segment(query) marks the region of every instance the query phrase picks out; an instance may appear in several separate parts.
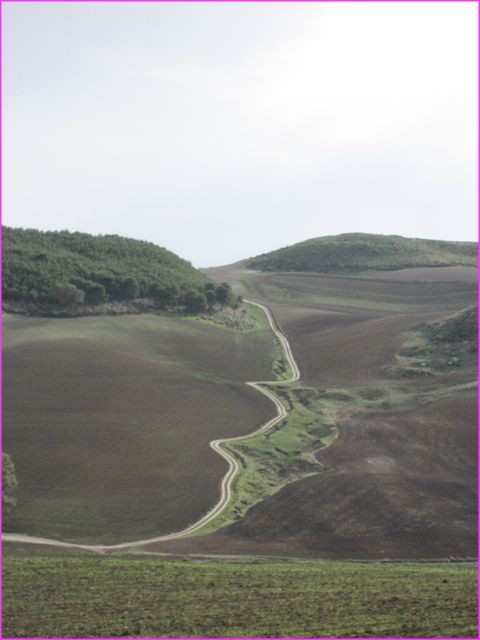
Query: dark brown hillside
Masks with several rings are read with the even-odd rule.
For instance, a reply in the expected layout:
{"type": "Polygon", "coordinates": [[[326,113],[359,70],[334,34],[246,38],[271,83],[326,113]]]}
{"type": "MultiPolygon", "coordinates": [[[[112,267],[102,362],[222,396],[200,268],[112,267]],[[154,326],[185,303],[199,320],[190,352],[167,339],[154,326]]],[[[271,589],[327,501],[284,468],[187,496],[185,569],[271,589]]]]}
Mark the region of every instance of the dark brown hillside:
{"type": "Polygon", "coordinates": [[[476,283],[471,268],[412,269],[361,276],[323,276],[316,274],[247,274],[229,267],[218,273],[253,298],[268,304],[289,340],[301,371],[301,383],[321,390],[327,387],[345,388],[352,395],[389,389],[407,401],[398,409],[362,406],[352,401],[337,406],[338,439],[318,456],[327,469],[317,475],[294,482],[251,509],[242,520],[213,535],[153,547],[164,550],[307,555],[326,558],[435,558],[477,556],[477,395],[473,390],[454,393],[450,387],[477,379],[475,368],[448,368],[432,377],[388,379],[383,368],[393,362],[402,344],[420,324],[437,320],[439,328],[457,327],[458,312],[476,303],[476,283]],[[419,405],[423,392],[437,393],[442,399],[419,405]]]}
{"type": "Polygon", "coordinates": [[[470,393],[446,399],[414,411],[353,414],[346,416],[340,424],[340,438],[320,456],[329,471],[290,485],[262,504],[253,508],[243,521],[229,528],[227,533],[264,543],[268,540],[291,543],[321,557],[390,558],[463,556],[475,556],[477,543],[476,482],[476,394],[470,393]]]}
{"type": "Polygon", "coordinates": [[[252,508],[242,520],[211,536],[150,546],[166,551],[307,555],[329,559],[394,559],[476,557],[477,547],[477,470],[476,393],[463,393],[428,405],[419,409],[400,412],[370,412],[346,414],[340,424],[340,437],[319,457],[327,466],[326,472],[288,485],[270,498],[252,508]]]}
{"type": "MultiPolygon", "coordinates": [[[[430,272],[421,279],[415,270],[405,270],[402,280],[398,277],[391,282],[385,279],[387,274],[377,277],[307,274],[252,274],[249,278],[241,271],[242,284],[252,299],[258,299],[269,305],[282,329],[289,339],[302,373],[302,382],[308,386],[366,384],[383,384],[382,367],[389,363],[405,338],[405,333],[420,323],[442,318],[476,302],[477,288],[468,269],[456,270],[454,275],[443,268],[424,270],[430,272]]],[[[234,272],[230,280],[240,282],[234,272]]],[[[227,271],[222,276],[228,277],[227,271]]]]}

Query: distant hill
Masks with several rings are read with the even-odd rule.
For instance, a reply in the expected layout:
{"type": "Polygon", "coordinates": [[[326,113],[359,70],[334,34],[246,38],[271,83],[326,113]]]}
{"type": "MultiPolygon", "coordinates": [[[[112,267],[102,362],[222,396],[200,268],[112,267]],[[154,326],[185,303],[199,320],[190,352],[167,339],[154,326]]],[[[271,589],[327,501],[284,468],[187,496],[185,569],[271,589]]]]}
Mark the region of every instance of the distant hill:
{"type": "Polygon", "coordinates": [[[345,272],[349,273],[367,270],[391,270],[416,267],[463,266],[477,266],[477,242],[454,242],[357,233],[332,236],[318,237],[248,259],[244,263],[247,268],[266,271],[345,272]]]}
{"type": "MultiPolygon", "coordinates": [[[[194,307],[199,305],[199,311],[205,310],[207,304],[215,302],[216,285],[188,262],[171,252],[152,243],[113,235],[93,235],[67,231],[53,232],[3,227],[3,298],[5,302],[24,303],[33,306],[79,307],[86,305],[98,305],[118,301],[122,302],[148,298],[154,299],[157,305],[163,308],[180,305],[194,307]]],[[[229,292],[220,291],[221,302],[228,303],[229,292]]]]}

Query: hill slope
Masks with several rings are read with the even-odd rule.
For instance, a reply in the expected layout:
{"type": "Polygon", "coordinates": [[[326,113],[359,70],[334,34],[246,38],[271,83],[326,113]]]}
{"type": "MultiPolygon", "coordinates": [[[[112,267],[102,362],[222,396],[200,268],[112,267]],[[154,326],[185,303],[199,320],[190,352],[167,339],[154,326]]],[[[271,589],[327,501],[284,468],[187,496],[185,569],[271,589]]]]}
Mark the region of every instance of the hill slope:
{"type": "Polygon", "coordinates": [[[478,313],[478,306],[474,305],[462,310],[457,313],[446,318],[429,324],[427,330],[432,341],[439,343],[455,343],[461,341],[471,341],[476,351],[477,339],[478,313]]]}
{"type": "Polygon", "coordinates": [[[219,482],[228,469],[227,462],[212,450],[208,443],[215,438],[235,436],[253,431],[274,414],[272,402],[243,383],[249,379],[269,379],[275,352],[272,336],[266,327],[244,333],[192,318],[154,314],[70,318],[40,318],[3,314],[3,365],[4,377],[3,446],[13,460],[18,481],[17,506],[2,520],[5,530],[26,532],[46,537],[87,542],[123,542],[180,530],[199,519],[219,499],[219,482]]]}
{"type": "Polygon", "coordinates": [[[46,232],[3,227],[3,296],[5,300],[46,303],[86,303],[97,304],[110,300],[125,300],[150,296],[157,291],[169,288],[174,292],[202,289],[209,280],[189,263],[171,252],[148,242],[125,238],[114,235],[94,236],[83,233],[63,231],[59,232],[46,232]]]}
{"type": "Polygon", "coordinates": [[[265,271],[353,272],[368,270],[391,270],[412,267],[431,267],[461,265],[474,267],[477,263],[477,242],[452,242],[357,233],[315,238],[248,259],[244,263],[247,268],[265,271]]]}

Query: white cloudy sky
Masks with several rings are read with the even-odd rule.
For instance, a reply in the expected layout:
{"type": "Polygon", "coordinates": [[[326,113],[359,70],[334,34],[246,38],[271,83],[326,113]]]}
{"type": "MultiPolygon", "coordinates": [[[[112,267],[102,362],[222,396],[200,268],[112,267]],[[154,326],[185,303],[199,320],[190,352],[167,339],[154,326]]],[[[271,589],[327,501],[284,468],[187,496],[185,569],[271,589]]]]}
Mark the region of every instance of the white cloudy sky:
{"type": "Polygon", "coordinates": [[[477,2],[265,3],[4,3],[3,148],[3,218],[5,225],[119,234],[153,241],[202,266],[224,264],[311,237],[355,231],[457,240],[476,240],[477,112],[477,2]]]}

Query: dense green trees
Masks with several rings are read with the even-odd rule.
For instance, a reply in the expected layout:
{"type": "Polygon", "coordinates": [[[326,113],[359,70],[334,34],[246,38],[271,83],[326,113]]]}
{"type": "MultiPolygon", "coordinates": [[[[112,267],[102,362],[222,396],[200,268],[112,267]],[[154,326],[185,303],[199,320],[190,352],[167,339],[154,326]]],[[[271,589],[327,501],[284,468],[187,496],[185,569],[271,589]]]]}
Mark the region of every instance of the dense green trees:
{"type": "Polygon", "coordinates": [[[227,283],[215,284],[189,263],[170,252],[151,243],[114,236],[94,236],[82,233],[60,232],[46,232],[3,227],[3,297],[6,302],[15,301],[45,308],[52,305],[57,307],[81,309],[81,305],[97,305],[107,302],[123,302],[140,298],[153,300],[153,308],[168,310],[173,309],[184,310],[188,313],[198,313],[214,309],[216,305],[225,306],[237,306],[238,302],[227,283]]]}
{"type": "Polygon", "coordinates": [[[83,303],[85,299],[85,292],[78,288],[74,284],[68,283],[60,283],[55,285],[52,294],[52,300],[62,306],[74,305],[83,303]]]}
{"type": "Polygon", "coordinates": [[[4,512],[8,512],[16,504],[15,491],[17,487],[17,481],[13,462],[9,454],[2,452],[2,505],[4,512]]]}
{"type": "Polygon", "coordinates": [[[194,290],[190,290],[185,294],[184,299],[185,309],[187,313],[198,313],[205,312],[208,307],[207,300],[205,294],[198,292],[194,290]]]}

